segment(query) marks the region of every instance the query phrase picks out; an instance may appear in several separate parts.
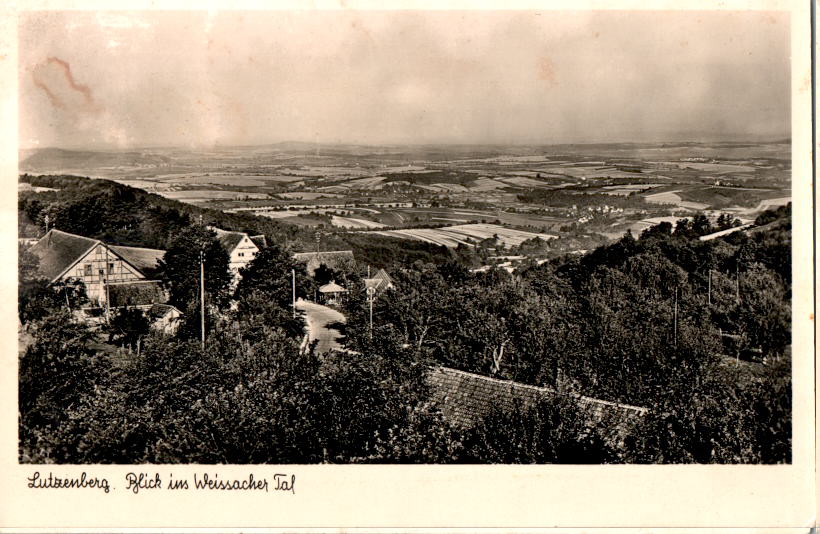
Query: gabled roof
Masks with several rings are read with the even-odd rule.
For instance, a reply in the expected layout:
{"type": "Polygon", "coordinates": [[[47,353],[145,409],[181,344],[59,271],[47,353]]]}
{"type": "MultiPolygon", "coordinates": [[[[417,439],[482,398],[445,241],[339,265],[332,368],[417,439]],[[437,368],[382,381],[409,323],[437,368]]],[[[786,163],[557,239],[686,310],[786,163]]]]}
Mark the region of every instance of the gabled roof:
{"type": "Polygon", "coordinates": [[[324,285],[319,288],[319,292],[324,293],[330,293],[347,292],[347,290],[334,282],[329,283],[324,285]]]}
{"type": "MultiPolygon", "coordinates": [[[[492,411],[494,406],[506,411],[512,411],[517,403],[524,409],[535,406],[540,400],[562,394],[551,388],[534,386],[506,380],[502,380],[454,369],[443,367],[435,367],[428,372],[427,378],[433,400],[438,404],[444,416],[457,425],[466,428],[472,427],[492,411]]],[[[610,413],[626,417],[639,417],[646,413],[648,409],[587,397],[577,397],[578,404],[588,408],[598,418],[610,413]]]]}
{"type": "Polygon", "coordinates": [[[184,315],[177,308],[171,305],[167,304],[155,304],[148,310],[147,314],[150,319],[155,320],[159,319],[170,313],[180,315],[184,315]]]}
{"type": "Polygon", "coordinates": [[[144,275],[149,270],[156,268],[158,260],[164,256],[165,251],[145,248],[120,246],[110,246],[98,240],[61,231],[56,229],[52,229],[31,247],[30,251],[39,257],[39,272],[52,282],[83,257],[94,247],[101,244],[109,249],[112,253],[131,265],[144,275]]]}
{"type": "Polygon", "coordinates": [[[159,260],[163,258],[165,251],[163,250],[135,247],[119,246],[108,246],[109,249],[122,258],[122,259],[136,268],[144,274],[149,271],[157,268],[159,260]]]}
{"type": "Polygon", "coordinates": [[[52,229],[31,247],[30,251],[39,257],[39,270],[42,275],[52,282],[60,275],[101,241],[65,232],[56,229],[52,229]]]}
{"type": "Polygon", "coordinates": [[[374,278],[365,278],[367,279],[363,279],[365,285],[365,289],[374,288],[374,289],[378,289],[381,285],[383,282],[383,280],[374,278]]]}
{"type": "Polygon", "coordinates": [[[393,283],[392,279],[384,269],[379,269],[379,270],[373,277],[374,279],[378,279],[382,280],[388,284],[392,284],[393,283]]]}
{"type": "Polygon", "coordinates": [[[384,269],[379,269],[373,277],[364,279],[365,289],[373,288],[377,290],[385,290],[394,286],[391,278],[384,269]]]}
{"type": "Polygon", "coordinates": [[[257,235],[253,236],[250,236],[251,241],[260,249],[268,247],[267,246],[267,241],[265,235],[257,235]]]}
{"type": "Polygon", "coordinates": [[[213,227],[210,227],[216,234],[217,239],[225,250],[230,254],[240,243],[244,239],[249,237],[246,233],[242,232],[228,231],[213,227]]]}

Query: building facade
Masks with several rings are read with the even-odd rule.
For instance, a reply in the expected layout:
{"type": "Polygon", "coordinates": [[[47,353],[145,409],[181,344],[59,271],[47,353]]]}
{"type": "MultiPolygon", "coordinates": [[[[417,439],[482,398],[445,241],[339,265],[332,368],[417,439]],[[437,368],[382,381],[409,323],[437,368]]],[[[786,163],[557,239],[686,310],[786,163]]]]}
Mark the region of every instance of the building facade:
{"type": "Polygon", "coordinates": [[[108,288],[113,284],[148,280],[159,260],[165,253],[161,250],[109,245],[97,240],[53,229],[32,246],[30,251],[39,258],[39,272],[53,284],[80,281],[84,284],[86,293],[92,307],[103,307],[108,301],[108,288]]]}
{"type": "Polygon", "coordinates": [[[229,268],[231,272],[234,285],[238,284],[240,277],[240,270],[248,265],[256,256],[262,247],[266,246],[265,236],[250,236],[246,233],[240,232],[227,231],[216,228],[212,228],[223,248],[228,252],[229,258],[229,268]]]}

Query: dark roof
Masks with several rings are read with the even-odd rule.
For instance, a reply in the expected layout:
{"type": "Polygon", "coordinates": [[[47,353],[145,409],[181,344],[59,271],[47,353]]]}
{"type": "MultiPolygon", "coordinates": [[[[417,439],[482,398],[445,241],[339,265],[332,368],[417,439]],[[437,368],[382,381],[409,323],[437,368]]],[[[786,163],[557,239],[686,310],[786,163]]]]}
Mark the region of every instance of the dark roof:
{"type": "Polygon", "coordinates": [[[130,306],[141,306],[164,303],[165,299],[165,294],[161,286],[159,281],[130,281],[126,282],[116,282],[108,284],[108,289],[111,307],[130,306]]]}
{"type": "MultiPolygon", "coordinates": [[[[432,400],[437,403],[444,416],[452,422],[464,428],[472,427],[492,411],[494,406],[506,411],[512,411],[517,403],[525,409],[533,406],[542,399],[550,398],[562,394],[551,388],[534,386],[511,381],[497,379],[444,367],[435,367],[428,372],[427,380],[431,390],[432,400]]],[[[578,397],[578,403],[590,409],[594,416],[601,418],[605,415],[612,414],[629,417],[643,416],[648,409],[586,397],[578,397]]]]}
{"type": "Polygon", "coordinates": [[[56,229],[52,229],[36,243],[31,247],[30,251],[39,257],[39,272],[50,281],[54,281],[57,277],[89,251],[93,247],[101,242],[97,240],[68,233],[56,229]]]}
{"type": "Polygon", "coordinates": [[[166,315],[167,313],[175,311],[181,315],[183,314],[178,309],[171,305],[167,304],[155,304],[148,310],[146,314],[150,319],[155,320],[159,319],[166,315]]]}
{"type": "Polygon", "coordinates": [[[163,250],[136,247],[118,246],[109,246],[109,249],[144,274],[157,268],[159,260],[163,258],[165,251],[163,250]]]}
{"type": "Polygon", "coordinates": [[[306,252],[294,253],[294,259],[299,262],[306,263],[307,270],[310,275],[322,264],[334,270],[344,270],[353,268],[355,265],[355,259],[352,250],[346,250],[344,251],[306,252]]]}
{"type": "Polygon", "coordinates": [[[242,232],[227,231],[216,228],[212,229],[216,232],[217,239],[225,250],[229,253],[233,251],[244,238],[249,236],[242,232]]]}
{"type": "Polygon", "coordinates": [[[250,236],[251,241],[255,243],[258,248],[262,249],[267,247],[267,241],[265,235],[256,235],[254,236],[250,236]]]}
{"type": "Polygon", "coordinates": [[[332,261],[339,258],[349,259],[354,260],[353,250],[345,250],[343,251],[333,251],[311,252],[304,252],[294,253],[294,258],[298,261],[303,262],[307,262],[315,258],[326,264],[324,260],[330,260],[332,261]]]}
{"type": "MultiPolygon", "coordinates": [[[[79,260],[95,246],[103,243],[98,240],[61,231],[56,229],[52,229],[31,247],[30,251],[39,257],[39,272],[52,282],[68,268],[79,260]]],[[[164,256],[165,251],[161,250],[135,247],[104,245],[115,254],[144,274],[157,267],[158,260],[164,256]]]]}

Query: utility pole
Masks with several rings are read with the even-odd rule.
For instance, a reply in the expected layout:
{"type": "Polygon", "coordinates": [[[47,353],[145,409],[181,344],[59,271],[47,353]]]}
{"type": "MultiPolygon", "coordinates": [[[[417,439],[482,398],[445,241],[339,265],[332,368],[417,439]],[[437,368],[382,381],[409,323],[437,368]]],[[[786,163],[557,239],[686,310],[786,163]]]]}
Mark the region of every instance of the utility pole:
{"type": "Polygon", "coordinates": [[[296,316],[296,307],[295,309],[296,301],[296,286],[295,269],[292,269],[292,309],[294,319],[296,316]]]}
{"type": "Polygon", "coordinates": [[[712,275],[712,271],[713,270],[709,269],[708,276],[708,304],[711,305],[711,295],[712,275]]]}
{"type": "Polygon", "coordinates": [[[373,303],[375,292],[375,288],[371,287],[367,287],[367,292],[369,304],[369,336],[372,340],[373,324],[373,303]]]}
{"type": "MultiPolygon", "coordinates": [[[[205,330],[205,288],[204,265],[204,243],[201,244],[199,259],[200,261],[200,311],[201,343],[202,349],[204,350],[206,337],[205,330]]],[[[200,226],[203,227],[203,218],[201,213],[199,219],[200,226]]]]}
{"type": "Polygon", "coordinates": [[[204,351],[205,344],[205,289],[204,266],[204,251],[200,249],[200,294],[201,334],[201,344],[204,351]]]}
{"type": "Polygon", "coordinates": [[[740,303],[739,282],[739,258],[736,264],[736,301],[739,306],[740,303]]]}
{"type": "Polygon", "coordinates": [[[108,280],[108,274],[109,276],[108,267],[109,264],[108,259],[108,250],[105,246],[105,264],[104,271],[105,275],[103,280],[104,282],[105,295],[106,307],[106,321],[110,323],[110,294],[108,280]]]}
{"type": "Polygon", "coordinates": [[[675,288],[674,301],[674,346],[677,347],[677,331],[678,309],[678,288],[675,288]]]}

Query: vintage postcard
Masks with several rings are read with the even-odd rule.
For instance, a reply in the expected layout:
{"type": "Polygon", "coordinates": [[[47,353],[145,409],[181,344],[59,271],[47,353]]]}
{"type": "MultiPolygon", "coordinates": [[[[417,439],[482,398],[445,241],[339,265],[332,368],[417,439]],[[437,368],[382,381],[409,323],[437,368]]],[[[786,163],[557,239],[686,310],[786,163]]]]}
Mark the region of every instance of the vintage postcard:
{"type": "Polygon", "coordinates": [[[40,1],[2,11],[4,246],[17,265],[4,271],[0,530],[94,530],[202,528],[340,529],[713,528],[808,529],[816,524],[811,5],[796,1],[658,2],[364,3],[121,3],[40,1]]]}

